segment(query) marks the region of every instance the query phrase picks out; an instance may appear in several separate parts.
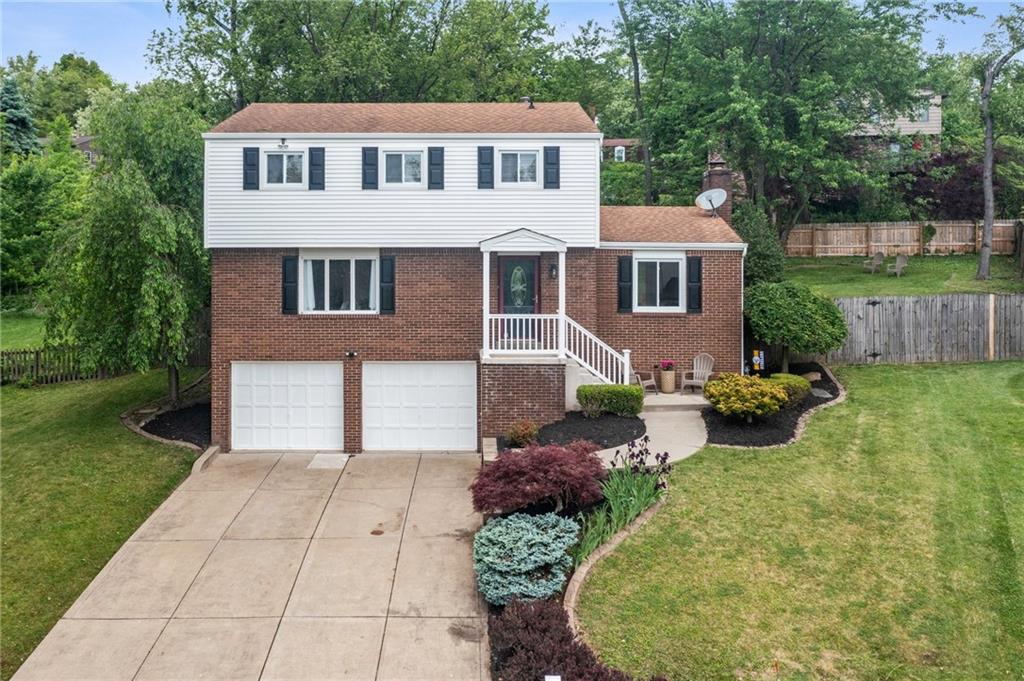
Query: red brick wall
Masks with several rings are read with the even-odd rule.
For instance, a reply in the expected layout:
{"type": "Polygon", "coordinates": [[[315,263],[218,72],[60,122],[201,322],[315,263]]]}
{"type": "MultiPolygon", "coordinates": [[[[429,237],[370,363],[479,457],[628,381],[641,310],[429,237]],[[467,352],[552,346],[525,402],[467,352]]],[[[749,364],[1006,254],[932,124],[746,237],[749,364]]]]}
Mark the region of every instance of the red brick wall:
{"type": "MultiPolygon", "coordinates": [[[[597,255],[597,336],[617,350],[631,349],[633,370],[649,370],[661,359],[675,359],[683,370],[692,368],[693,357],[700,352],[707,352],[715,358],[715,369],[719,371],[737,371],[741,370],[742,320],[742,253],[734,251],[688,251],[687,255],[702,255],[702,313],[618,313],[617,260],[619,255],[632,255],[630,251],[600,250],[597,255]]],[[[682,377],[679,370],[676,382],[682,377]]]]}
{"type": "Polygon", "coordinates": [[[514,421],[526,418],[543,425],[563,418],[565,413],[564,381],[565,377],[565,366],[560,364],[530,365],[482,364],[480,370],[481,382],[481,420],[483,437],[494,437],[505,434],[514,421]]]}
{"type": "MultiPolygon", "coordinates": [[[[396,315],[282,315],[281,310],[281,255],[297,253],[286,249],[217,249],[212,252],[212,365],[213,441],[230,449],[230,362],[235,361],[344,361],[345,403],[344,439],[347,451],[361,451],[361,378],[363,361],[478,361],[482,336],[481,309],[482,256],[476,249],[405,249],[381,251],[396,256],[396,315]],[[357,352],[357,358],[346,358],[346,352],[357,352]]],[[[693,252],[703,256],[703,313],[695,314],[617,313],[617,256],[628,252],[570,249],[567,255],[567,313],[616,349],[630,348],[635,369],[646,369],[662,358],[672,358],[689,367],[696,352],[710,352],[720,370],[740,369],[741,321],[741,255],[736,252],[693,252]]],[[[485,365],[478,383],[486,393],[481,401],[481,434],[501,433],[515,418],[528,417],[542,423],[560,418],[564,409],[564,373],[559,365],[485,365]]],[[[554,313],[557,309],[557,281],[549,280],[547,264],[557,262],[557,254],[544,254],[541,265],[541,312],[554,313]]],[[[492,258],[492,311],[497,311],[497,258],[492,258]]]]}

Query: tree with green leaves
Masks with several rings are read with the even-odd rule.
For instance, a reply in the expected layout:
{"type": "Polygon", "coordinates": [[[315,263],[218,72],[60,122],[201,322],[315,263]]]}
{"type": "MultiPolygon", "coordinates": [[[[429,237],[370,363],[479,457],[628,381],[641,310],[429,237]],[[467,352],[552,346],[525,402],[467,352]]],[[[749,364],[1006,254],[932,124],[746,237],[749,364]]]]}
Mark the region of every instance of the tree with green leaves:
{"type": "Polygon", "coordinates": [[[33,290],[45,282],[44,272],[54,237],[80,218],[83,209],[88,175],[88,165],[84,156],[73,147],[70,124],[62,115],[58,117],[49,132],[49,143],[43,153],[14,158],[0,176],[0,222],[3,226],[3,238],[0,242],[0,258],[3,274],[3,289],[5,293],[21,293],[33,290]]]}
{"type": "MultiPolygon", "coordinates": [[[[999,30],[986,38],[986,51],[981,60],[983,72],[980,94],[980,106],[984,129],[983,183],[984,201],[984,217],[981,248],[976,278],[982,280],[989,279],[995,209],[993,178],[995,159],[995,137],[993,107],[993,92],[1002,72],[1014,57],[1024,51],[1024,5],[1014,3],[1006,14],[1000,15],[996,21],[999,30]]],[[[1019,124],[1024,116],[1018,109],[1006,114],[1016,117],[1019,124]]]]}
{"type": "Polygon", "coordinates": [[[777,282],[763,282],[750,287],[745,291],[744,313],[756,338],[765,343],[782,346],[782,373],[789,373],[789,352],[812,353],[825,353],[840,347],[848,334],[847,326],[842,313],[834,302],[815,294],[806,286],[789,281],[777,282]]]}
{"type": "Polygon", "coordinates": [[[46,328],[50,341],[74,343],[85,368],[146,371],[159,363],[168,366],[169,396],[174,402],[179,398],[178,369],[186,360],[193,331],[194,313],[205,300],[207,285],[207,258],[202,243],[187,211],[161,205],[137,163],[128,159],[116,166],[102,165],[92,176],[87,207],[80,226],[69,229],[53,263],[54,273],[46,300],[50,314],[46,328]]]}
{"type": "Polygon", "coordinates": [[[8,59],[6,66],[1,69],[4,75],[14,78],[28,103],[36,122],[40,128],[46,128],[62,115],[72,122],[78,111],[87,105],[93,92],[113,87],[113,82],[109,75],[94,61],[73,53],[64,54],[51,68],[40,68],[38,55],[30,52],[25,56],[17,55],[8,59]]]}
{"type": "Polygon", "coordinates": [[[5,159],[10,155],[25,155],[38,151],[39,145],[35,124],[29,107],[14,77],[9,76],[4,79],[0,95],[0,112],[3,118],[3,128],[2,147],[0,151],[5,159]]]}
{"type": "Polygon", "coordinates": [[[859,164],[847,152],[847,139],[876,113],[886,117],[915,110],[920,104],[922,37],[928,17],[938,12],[953,14],[961,10],[947,2],[933,6],[921,0],[879,0],[867,3],[850,0],[807,0],[801,3],[772,0],[706,0],[682,3],[665,0],[633,0],[628,8],[644,80],[642,101],[650,127],[651,151],[657,158],[667,151],[689,158],[687,164],[701,166],[709,150],[720,150],[733,168],[742,171],[749,196],[767,210],[782,241],[805,212],[812,198],[825,191],[864,181],[859,164]]]}
{"type": "Polygon", "coordinates": [[[732,227],[747,245],[747,252],[743,262],[744,284],[748,286],[763,282],[778,282],[782,280],[785,261],[784,250],[768,220],[764,211],[750,201],[739,201],[734,206],[732,216],[732,227]]]}

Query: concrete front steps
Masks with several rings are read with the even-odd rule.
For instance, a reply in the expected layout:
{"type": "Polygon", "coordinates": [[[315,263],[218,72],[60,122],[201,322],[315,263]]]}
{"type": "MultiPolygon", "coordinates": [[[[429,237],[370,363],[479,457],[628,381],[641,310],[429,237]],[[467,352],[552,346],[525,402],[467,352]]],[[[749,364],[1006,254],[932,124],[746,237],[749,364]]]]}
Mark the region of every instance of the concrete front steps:
{"type": "Polygon", "coordinates": [[[711,404],[699,393],[693,393],[688,391],[684,393],[658,393],[657,395],[649,393],[645,394],[643,412],[680,411],[698,411],[711,404]]]}

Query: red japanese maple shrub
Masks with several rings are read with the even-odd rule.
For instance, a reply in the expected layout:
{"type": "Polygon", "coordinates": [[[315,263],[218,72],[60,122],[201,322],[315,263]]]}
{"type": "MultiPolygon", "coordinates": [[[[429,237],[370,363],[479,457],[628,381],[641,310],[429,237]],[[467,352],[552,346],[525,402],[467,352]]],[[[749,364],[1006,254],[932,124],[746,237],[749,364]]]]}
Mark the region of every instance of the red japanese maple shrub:
{"type": "Polygon", "coordinates": [[[549,675],[560,675],[563,681],[633,681],[630,675],[603,665],[586,645],[575,637],[569,625],[565,609],[556,601],[513,601],[506,606],[501,614],[491,616],[489,627],[492,660],[495,676],[503,681],[535,681],[549,675]]]}
{"type": "Polygon", "coordinates": [[[481,470],[471,487],[474,506],[479,513],[507,513],[539,504],[550,504],[556,512],[569,508],[581,508],[597,502],[602,498],[601,484],[607,474],[601,459],[597,455],[598,447],[589,441],[578,440],[566,445],[531,445],[520,451],[503,451],[495,461],[481,470]]]}

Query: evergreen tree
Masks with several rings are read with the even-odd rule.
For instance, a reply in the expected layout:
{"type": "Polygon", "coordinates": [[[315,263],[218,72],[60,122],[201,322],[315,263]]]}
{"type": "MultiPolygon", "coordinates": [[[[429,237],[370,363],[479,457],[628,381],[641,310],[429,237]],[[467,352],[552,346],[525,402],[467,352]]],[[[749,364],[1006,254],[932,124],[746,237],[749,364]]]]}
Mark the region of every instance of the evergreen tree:
{"type": "Polygon", "coordinates": [[[2,152],[5,158],[8,154],[24,155],[37,151],[39,147],[35,126],[28,106],[16,82],[11,76],[4,80],[0,95],[0,111],[3,115],[3,129],[2,152]]]}

